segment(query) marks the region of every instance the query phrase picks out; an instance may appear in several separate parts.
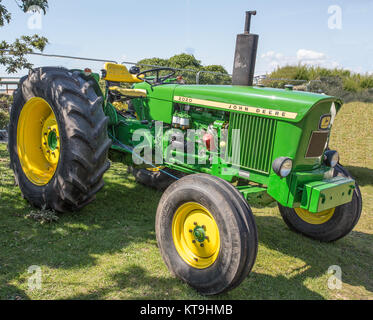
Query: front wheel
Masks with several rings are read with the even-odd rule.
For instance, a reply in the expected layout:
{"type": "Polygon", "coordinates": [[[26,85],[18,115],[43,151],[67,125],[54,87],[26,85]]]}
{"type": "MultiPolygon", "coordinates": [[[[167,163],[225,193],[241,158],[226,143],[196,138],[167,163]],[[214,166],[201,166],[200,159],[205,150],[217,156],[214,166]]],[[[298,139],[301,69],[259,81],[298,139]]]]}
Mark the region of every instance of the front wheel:
{"type": "Polygon", "coordinates": [[[193,174],[185,177],[175,182],[166,190],[161,199],[157,210],[156,221],[156,232],[158,244],[164,261],[171,272],[203,294],[208,295],[218,294],[232,289],[240,284],[248,274],[252,268],[256,258],[258,244],[256,227],[253,215],[250,208],[243,197],[233,186],[221,179],[205,174],[193,174]]]}
{"type": "MultiPolygon", "coordinates": [[[[313,213],[301,208],[288,208],[278,204],[281,215],[286,224],[293,230],[313,239],[326,242],[336,241],[350,233],[359,220],[362,208],[362,198],[358,184],[355,181],[355,187],[352,199],[352,201],[343,205],[317,213],[313,213]]],[[[334,175],[336,176],[340,175],[345,177],[352,178],[346,169],[342,166],[338,164],[334,170],[334,175]]]]}

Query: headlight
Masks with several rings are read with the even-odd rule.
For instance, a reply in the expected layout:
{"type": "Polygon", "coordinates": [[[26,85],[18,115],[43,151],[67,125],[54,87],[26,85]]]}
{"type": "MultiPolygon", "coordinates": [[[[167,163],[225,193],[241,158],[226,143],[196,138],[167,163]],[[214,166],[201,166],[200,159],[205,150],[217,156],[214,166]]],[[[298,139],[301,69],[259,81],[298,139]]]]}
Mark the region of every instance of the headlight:
{"type": "Polygon", "coordinates": [[[339,155],[337,151],[331,150],[327,150],[324,154],[324,161],[327,166],[335,168],[334,167],[338,164],[339,160],[339,155]]]}
{"type": "Polygon", "coordinates": [[[289,175],[292,169],[292,159],[291,159],[287,157],[279,157],[273,161],[272,167],[275,173],[281,177],[285,177],[289,175]]]}

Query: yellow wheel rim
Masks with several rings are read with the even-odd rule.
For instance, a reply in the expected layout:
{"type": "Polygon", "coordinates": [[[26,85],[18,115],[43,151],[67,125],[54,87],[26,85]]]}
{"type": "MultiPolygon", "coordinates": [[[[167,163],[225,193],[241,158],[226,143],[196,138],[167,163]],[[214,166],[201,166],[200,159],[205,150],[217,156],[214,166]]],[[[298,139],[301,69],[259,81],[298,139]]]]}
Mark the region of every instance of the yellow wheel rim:
{"type": "Polygon", "coordinates": [[[24,105],[19,118],[17,128],[17,146],[19,159],[23,170],[28,179],[34,184],[40,186],[46,185],[52,178],[56,170],[59,161],[60,153],[60,142],[58,124],[54,113],[50,105],[44,99],[37,97],[33,97],[24,105]]]}
{"type": "Polygon", "coordinates": [[[220,248],[220,239],[218,227],[212,215],[206,208],[199,204],[194,202],[188,202],[179,207],[174,215],[172,223],[172,234],[175,247],[177,251],[184,261],[195,268],[202,269],[206,268],[212,265],[218,257],[220,248]]]}
{"type": "Polygon", "coordinates": [[[331,219],[335,211],[335,207],[318,213],[312,213],[302,208],[295,208],[294,210],[299,217],[307,223],[316,225],[325,223],[331,219]]]}

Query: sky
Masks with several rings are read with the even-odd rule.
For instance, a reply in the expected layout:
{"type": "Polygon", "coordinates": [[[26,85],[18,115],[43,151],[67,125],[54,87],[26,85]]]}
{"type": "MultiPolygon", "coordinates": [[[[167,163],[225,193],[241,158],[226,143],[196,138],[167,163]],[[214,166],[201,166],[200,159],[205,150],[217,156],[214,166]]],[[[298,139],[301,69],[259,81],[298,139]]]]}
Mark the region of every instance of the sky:
{"type": "MultiPolygon", "coordinates": [[[[373,0],[232,0],[228,1],[216,0],[144,0],[140,1],[114,0],[50,0],[47,14],[40,19],[31,13],[25,14],[18,8],[13,0],[3,0],[3,4],[7,6],[13,17],[9,25],[0,29],[0,40],[13,41],[16,37],[37,33],[48,38],[50,42],[44,53],[79,56],[111,60],[136,62],[141,59],[154,57],[167,58],[183,52],[191,53],[205,65],[214,64],[222,64],[231,74],[233,65],[236,35],[243,32],[246,10],[257,10],[257,15],[253,17],[251,31],[259,35],[256,75],[269,73],[279,66],[298,63],[343,68],[362,73],[373,73],[373,0]]],[[[101,69],[102,63],[79,61],[40,57],[33,57],[29,59],[35,66],[60,65],[70,68],[81,67],[91,67],[95,72],[101,69]]],[[[0,66],[0,76],[5,75],[5,69],[0,66]]],[[[17,76],[26,73],[21,71],[17,76]]]]}

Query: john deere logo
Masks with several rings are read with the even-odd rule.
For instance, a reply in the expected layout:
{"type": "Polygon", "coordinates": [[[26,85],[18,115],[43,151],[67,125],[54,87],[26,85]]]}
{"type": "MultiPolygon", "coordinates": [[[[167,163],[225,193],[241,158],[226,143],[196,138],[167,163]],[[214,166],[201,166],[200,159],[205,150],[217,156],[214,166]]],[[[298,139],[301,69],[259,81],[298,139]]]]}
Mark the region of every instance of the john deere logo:
{"type": "Polygon", "coordinates": [[[213,101],[208,100],[204,100],[186,97],[180,96],[174,96],[174,101],[183,103],[194,104],[207,107],[221,108],[226,110],[230,110],[243,112],[257,114],[261,114],[269,116],[277,117],[282,118],[295,119],[298,115],[297,113],[270,109],[261,108],[249,106],[239,105],[213,101]]]}
{"type": "Polygon", "coordinates": [[[327,114],[329,115],[324,115],[320,118],[319,129],[320,129],[324,130],[329,128],[331,120],[331,115],[327,114]]]}

